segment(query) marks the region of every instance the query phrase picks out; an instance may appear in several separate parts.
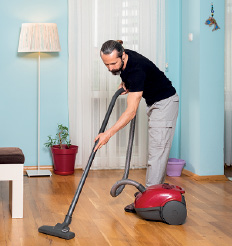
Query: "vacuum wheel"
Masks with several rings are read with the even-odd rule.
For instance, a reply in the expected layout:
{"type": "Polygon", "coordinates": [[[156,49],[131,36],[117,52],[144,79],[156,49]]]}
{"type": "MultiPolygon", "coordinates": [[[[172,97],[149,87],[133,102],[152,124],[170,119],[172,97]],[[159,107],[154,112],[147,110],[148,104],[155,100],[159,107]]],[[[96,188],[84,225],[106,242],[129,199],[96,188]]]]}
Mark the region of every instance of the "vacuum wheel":
{"type": "Polygon", "coordinates": [[[171,225],[180,225],[184,223],[187,216],[187,212],[186,205],[178,201],[170,201],[165,204],[162,210],[162,217],[165,222],[171,225]]]}

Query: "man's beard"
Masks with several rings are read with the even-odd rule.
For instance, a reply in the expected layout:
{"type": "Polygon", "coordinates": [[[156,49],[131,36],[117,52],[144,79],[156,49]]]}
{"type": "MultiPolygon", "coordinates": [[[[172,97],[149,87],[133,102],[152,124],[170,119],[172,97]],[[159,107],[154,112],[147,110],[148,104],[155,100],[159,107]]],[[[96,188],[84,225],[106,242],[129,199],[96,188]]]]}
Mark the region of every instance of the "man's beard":
{"type": "Polygon", "coordinates": [[[121,58],[121,65],[119,69],[115,69],[111,71],[110,72],[114,75],[120,75],[121,72],[124,65],[124,62],[121,58]]]}

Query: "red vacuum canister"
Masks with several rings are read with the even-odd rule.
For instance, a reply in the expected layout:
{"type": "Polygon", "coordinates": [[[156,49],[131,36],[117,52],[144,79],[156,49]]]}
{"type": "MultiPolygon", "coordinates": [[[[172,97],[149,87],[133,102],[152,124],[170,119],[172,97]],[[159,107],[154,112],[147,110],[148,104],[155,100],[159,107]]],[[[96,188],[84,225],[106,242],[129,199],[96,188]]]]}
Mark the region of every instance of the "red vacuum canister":
{"type": "Polygon", "coordinates": [[[136,213],[143,218],[149,220],[162,221],[172,225],[178,225],[183,224],[185,220],[187,215],[186,204],[185,199],[183,195],[186,192],[181,187],[165,183],[165,184],[154,185],[149,187],[142,193],[140,192],[136,197],[134,202],[136,213]]]}
{"type": "MultiPolygon", "coordinates": [[[[135,116],[130,123],[130,130],[126,160],[125,169],[122,179],[116,182],[112,187],[110,193],[112,197],[117,197],[123,190],[126,185],[131,185],[137,188],[138,191],[135,196],[136,196],[134,204],[135,211],[138,215],[144,219],[148,220],[157,221],[161,221],[171,225],[180,225],[184,223],[187,216],[187,212],[185,199],[183,195],[186,192],[181,187],[165,183],[151,186],[146,188],[141,184],[134,180],[128,179],[133,142],[135,127],[135,116]]],[[[131,212],[134,212],[133,208],[131,212]]]]}

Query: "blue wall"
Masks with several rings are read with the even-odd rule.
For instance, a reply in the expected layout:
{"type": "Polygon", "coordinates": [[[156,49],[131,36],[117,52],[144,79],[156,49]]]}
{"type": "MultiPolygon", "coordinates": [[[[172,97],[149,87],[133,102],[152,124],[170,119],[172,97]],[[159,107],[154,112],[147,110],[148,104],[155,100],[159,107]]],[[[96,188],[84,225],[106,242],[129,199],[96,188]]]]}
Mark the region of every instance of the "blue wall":
{"type": "MultiPolygon", "coordinates": [[[[214,0],[215,17],[221,29],[215,32],[203,23],[210,16],[210,0],[166,0],[166,19],[167,51],[166,59],[169,65],[166,75],[171,79],[180,97],[180,109],[176,131],[170,156],[185,159],[187,163],[185,168],[200,175],[218,175],[223,174],[223,157],[224,95],[224,1],[214,0]],[[188,41],[189,32],[193,33],[193,42],[188,41]]],[[[1,115],[0,142],[0,147],[17,146],[23,149],[26,157],[25,166],[37,166],[37,55],[17,53],[18,43],[21,24],[28,22],[52,22],[57,23],[62,51],[57,54],[48,53],[41,55],[41,165],[52,165],[50,153],[43,145],[49,135],[55,135],[57,124],[61,123],[68,125],[68,94],[67,90],[68,50],[67,34],[68,25],[67,21],[68,17],[67,1],[57,0],[36,0],[32,1],[26,0],[20,1],[0,2],[0,26],[2,33],[0,52],[0,111],[1,115]]]]}
{"type": "Polygon", "coordinates": [[[181,54],[182,50],[181,44],[182,46],[181,39],[181,0],[166,0],[166,63],[168,63],[168,67],[165,73],[167,77],[171,80],[174,87],[175,87],[180,99],[179,113],[178,116],[176,128],[174,137],[170,154],[170,157],[175,158],[180,158],[180,128],[181,106],[181,54]]]}
{"type": "Polygon", "coordinates": [[[182,72],[181,93],[182,97],[181,116],[181,158],[185,159],[187,163],[186,169],[187,169],[199,175],[224,175],[223,151],[224,121],[224,6],[224,1],[218,0],[213,1],[215,13],[215,17],[221,29],[216,31],[212,32],[213,27],[206,26],[205,21],[210,16],[211,4],[210,0],[201,1],[199,0],[186,0],[182,2],[182,72]],[[193,42],[188,41],[188,33],[193,33],[193,42]]]}
{"type": "Polygon", "coordinates": [[[37,57],[37,53],[26,53],[22,54],[17,52],[21,23],[38,22],[57,23],[61,47],[61,52],[56,54],[52,53],[47,53],[41,54],[41,165],[52,165],[50,153],[43,145],[46,141],[48,135],[56,133],[57,124],[62,123],[68,126],[68,108],[67,85],[68,47],[67,36],[67,1],[59,0],[33,0],[35,1],[25,0],[21,1],[14,0],[10,1],[1,1],[0,6],[0,23],[1,35],[0,58],[0,111],[1,115],[0,134],[0,147],[14,146],[19,147],[23,150],[26,158],[25,166],[37,166],[37,57]]]}

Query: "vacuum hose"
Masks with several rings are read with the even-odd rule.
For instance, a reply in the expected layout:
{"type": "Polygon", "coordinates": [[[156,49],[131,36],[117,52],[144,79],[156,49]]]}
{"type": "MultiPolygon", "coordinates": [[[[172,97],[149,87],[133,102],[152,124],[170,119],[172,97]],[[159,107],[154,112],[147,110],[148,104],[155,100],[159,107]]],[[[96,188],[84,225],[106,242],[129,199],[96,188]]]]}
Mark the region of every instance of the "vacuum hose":
{"type": "Polygon", "coordinates": [[[123,185],[125,186],[126,184],[135,186],[142,194],[146,189],[143,185],[133,180],[127,179],[123,179],[121,180],[116,182],[111,189],[110,193],[112,197],[114,197],[118,196],[117,191],[118,188],[123,185]]]}
{"type": "MultiPolygon", "coordinates": [[[[124,170],[124,174],[122,179],[124,180],[128,178],[130,166],[131,157],[132,153],[133,142],[134,138],[135,127],[136,115],[131,121],[130,126],[129,137],[127,150],[125,166],[124,170]]],[[[118,196],[123,190],[125,186],[125,184],[121,184],[117,189],[116,192],[116,196],[118,196]]]]}
{"type": "Polygon", "coordinates": [[[129,137],[127,150],[125,167],[124,172],[124,174],[122,180],[116,182],[111,189],[110,193],[112,197],[115,197],[119,195],[123,190],[126,184],[135,186],[142,194],[146,189],[143,185],[138,183],[138,182],[128,179],[129,172],[130,166],[131,157],[132,153],[133,142],[134,138],[135,127],[136,115],[131,121],[130,126],[129,137]]]}

